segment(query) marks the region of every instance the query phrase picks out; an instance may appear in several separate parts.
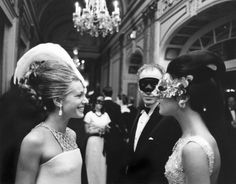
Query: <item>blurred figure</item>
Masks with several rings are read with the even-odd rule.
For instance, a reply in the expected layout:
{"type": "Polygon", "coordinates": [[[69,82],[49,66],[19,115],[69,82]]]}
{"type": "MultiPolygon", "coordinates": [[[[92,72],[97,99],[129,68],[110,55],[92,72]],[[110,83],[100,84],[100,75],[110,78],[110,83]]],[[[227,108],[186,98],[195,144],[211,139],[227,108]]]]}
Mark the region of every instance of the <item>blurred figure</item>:
{"type": "Polygon", "coordinates": [[[121,107],[116,103],[112,101],[112,97],[113,91],[111,87],[108,86],[103,89],[104,101],[103,107],[104,107],[105,112],[107,112],[111,120],[110,127],[110,131],[105,136],[107,147],[106,151],[107,161],[107,183],[109,184],[113,184],[120,183],[120,181],[124,174],[125,156],[126,156],[124,150],[126,146],[125,137],[126,134],[124,126],[121,119],[121,107]]]}
{"type": "Polygon", "coordinates": [[[127,125],[130,121],[130,109],[128,107],[128,97],[124,94],[119,94],[117,97],[116,103],[119,105],[120,105],[121,111],[121,122],[123,127],[124,127],[126,135],[125,133],[125,139],[127,138],[128,134],[128,130],[127,125]]]}
{"type": "Polygon", "coordinates": [[[24,138],[21,145],[15,184],[30,184],[34,183],[41,184],[49,184],[53,183],[62,184],[66,183],[77,184],[81,184],[81,172],[82,162],[81,153],[76,143],[76,133],[71,129],[67,127],[68,121],[72,118],[82,118],[84,115],[84,107],[87,102],[85,95],[86,92],[84,80],[67,52],[59,45],[51,43],[47,43],[37,45],[24,54],[18,61],[14,76],[14,82],[19,85],[23,93],[33,100],[38,109],[42,109],[45,114],[45,120],[31,130],[24,138]]]}
{"type": "Polygon", "coordinates": [[[130,118],[129,123],[128,121],[126,126],[127,128],[128,134],[130,134],[132,125],[137,115],[138,111],[137,107],[135,105],[135,99],[131,96],[132,97],[128,97],[128,107],[130,110],[130,118]]]}
{"type": "Polygon", "coordinates": [[[22,90],[18,86],[13,84],[13,77],[11,81],[11,86],[9,90],[4,94],[0,98],[0,146],[0,183],[5,184],[13,184],[15,181],[15,177],[17,165],[18,158],[20,150],[20,146],[23,139],[26,134],[34,127],[42,121],[44,117],[42,113],[28,97],[23,94],[22,90]]]}
{"type": "Polygon", "coordinates": [[[130,110],[128,107],[128,97],[124,94],[119,94],[117,97],[116,103],[119,105],[120,105],[121,109],[121,113],[123,113],[128,112],[129,114],[130,110]]]}
{"type": "Polygon", "coordinates": [[[227,119],[229,123],[230,121],[231,126],[234,128],[236,128],[236,101],[235,96],[229,96],[227,99],[227,106],[230,113],[227,114],[227,119]]]}
{"type": "MultiPolygon", "coordinates": [[[[236,121],[236,98],[234,93],[229,93],[231,94],[226,94],[226,103],[227,103],[225,107],[225,115],[226,123],[225,121],[227,128],[228,134],[231,141],[230,143],[231,151],[235,156],[236,154],[236,121]]],[[[235,164],[236,166],[236,163],[235,164]]],[[[236,182],[236,179],[235,180],[236,182]]]]}
{"type": "Polygon", "coordinates": [[[88,184],[106,184],[107,175],[106,154],[106,148],[104,144],[104,135],[108,130],[109,132],[109,124],[111,121],[107,113],[105,111],[104,113],[103,104],[103,98],[102,96],[98,96],[95,102],[93,102],[93,110],[88,112],[85,116],[84,119],[85,123],[85,130],[89,137],[88,137],[85,156],[85,159],[87,171],[88,184]]]}

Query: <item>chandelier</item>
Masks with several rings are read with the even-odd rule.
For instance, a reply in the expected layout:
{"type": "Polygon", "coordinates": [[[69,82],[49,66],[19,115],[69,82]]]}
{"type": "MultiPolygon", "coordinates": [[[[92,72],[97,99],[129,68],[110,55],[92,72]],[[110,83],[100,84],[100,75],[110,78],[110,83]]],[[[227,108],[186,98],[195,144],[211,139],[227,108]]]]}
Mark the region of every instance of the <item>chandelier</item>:
{"type": "Polygon", "coordinates": [[[119,31],[119,25],[121,21],[120,16],[120,10],[118,6],[118,1],[114,1],[113,3],[114,7],[114,10],[111,15],[109,13],[106,4],[106,0],[85,0],[85,8],[81,9],[78,2],[75,2],[75,12],[73,13],[73,17],[74,27],[75,27],[77,31],[81,33],[82,36],[84,32],[88,33],[92,36],[99,37],[97,36],[102,35],[104,38],[108,34],[112,34],[119,31]]]}

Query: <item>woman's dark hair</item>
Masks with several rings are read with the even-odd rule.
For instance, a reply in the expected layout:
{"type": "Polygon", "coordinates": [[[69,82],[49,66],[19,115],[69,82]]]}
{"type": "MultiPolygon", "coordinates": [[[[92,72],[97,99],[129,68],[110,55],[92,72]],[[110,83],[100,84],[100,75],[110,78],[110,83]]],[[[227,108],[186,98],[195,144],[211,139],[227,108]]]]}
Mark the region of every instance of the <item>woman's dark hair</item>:
{"type": "Polygon", "coordinates": [[[220,81],[222,75],[225,71],[225,67],[224,63],[218,56],[213,53],[209,51],[203,50],[205,51],[195,51],[185,55],[180,56],[170,62],[167,68],[167,72],[174,78],[178,78],[185,77],[188,75],[192,75],[193,79],[190,83],[187,89],[187,93],[190,97],[189,102],[192,109],[198,112],[203,116],[205,111],[203,110],[207,110],[207,115],[213,111],[215,117],[215,113],[219,113],[220,116],[224,111],[223,107],[224,99],[223,92],[220,81]]]}
{"type": "MultiPolygon", "coordinates": [[[[95,107],[98,101],[102,101],[103,103],[104,100],[102,95],[99,95],[95,98],[94,99],[92,102],[92,111],[95,112],[95,107]],[[99,99],[102,98],[102,100],[99,99]]],[[[102,106],[101,111],[102,114],[104,114],[105,110],[104,111],[104,106],[102,106]]]]}
{"type": "MultiPolygon", "coordinates": [[[[194,51],[184,55],[178,57],[170,62],[167,68],[167,72],[174,78],[178,78],[185,77],[192,74],[193,78],[186,90],[189,97],[189,104],[192,109],[200,114],[203,120],[211,133],[215,138],[217,142],[221,154],[222,166],[222,174],[229,171],[225,171],[229,164],[230,164],[228,152],[231,152],[227,148],[229,145],[229,141],[226,128],[226,124],[224,114],[224,95],[221,83],[221,78],[225,71],[225,66],[223,61],[215,53],[205,50],[201,50],[197,51],[194,51]]],[[[226,180],[225,176],[223,179],[221,181],[226,180]]],[[[222,177],[221,173],[219,177],[222,177]]]]}
{"type": "Polygon", "coordinates": [[[113,92],[112,87],[108,86],[107,86],[105,87],[104,87],[102,91],[103,91],[104,96],[112,97],[113,92]]]}

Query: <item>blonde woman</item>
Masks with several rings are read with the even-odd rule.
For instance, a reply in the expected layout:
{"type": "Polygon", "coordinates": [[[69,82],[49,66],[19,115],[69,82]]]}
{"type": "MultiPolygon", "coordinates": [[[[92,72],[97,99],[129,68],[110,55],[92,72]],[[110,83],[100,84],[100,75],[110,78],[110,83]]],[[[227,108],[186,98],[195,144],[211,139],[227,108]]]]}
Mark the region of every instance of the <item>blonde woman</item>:
{"type": "Polygon", "coordinates": [[[67,183],[74,184],[81,184],[81,172],[82,160],[80,150],[76,144],[76,135],[74,131],[66,126],[70,118],[83,118],[84,104],[88,102],[85,96],[85,89],[84,80],[76,68],[70,57],[62,47],[56,44],[48,43],[38,45],[26,52],[18,62],[15,73],[15,81],[32,100],[45,112],[46,116],[45,120],[29,132],[22,141],[15,183],[18,184],[63,184],[67,183]]]}

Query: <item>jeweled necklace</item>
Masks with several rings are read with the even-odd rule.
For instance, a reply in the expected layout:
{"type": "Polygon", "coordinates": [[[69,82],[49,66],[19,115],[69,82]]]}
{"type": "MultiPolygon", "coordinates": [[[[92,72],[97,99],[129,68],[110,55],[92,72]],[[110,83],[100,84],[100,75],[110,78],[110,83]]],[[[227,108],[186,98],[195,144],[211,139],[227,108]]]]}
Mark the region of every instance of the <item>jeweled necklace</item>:
{"type": "Polygon", "coordinates": [[[79,147],[77,145],[76,142],[76,141],[72,134],[71,129],[67,128],[66,127],[66,132],[64,133],[58,131],[50,127],[43,122],[44,123],[42,123],[37,126],[41,126],[47,128],[54,136],[61,147],[63,151],[68,151],[73,150],[79,147]]]}
{"type": "Polygon", "coordinates": [[[102,113],[100,112],[96,112],[95,110],[95,115],[99,117],[103,116],[102,115],[102,113]]]}

